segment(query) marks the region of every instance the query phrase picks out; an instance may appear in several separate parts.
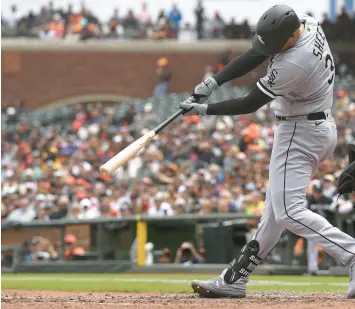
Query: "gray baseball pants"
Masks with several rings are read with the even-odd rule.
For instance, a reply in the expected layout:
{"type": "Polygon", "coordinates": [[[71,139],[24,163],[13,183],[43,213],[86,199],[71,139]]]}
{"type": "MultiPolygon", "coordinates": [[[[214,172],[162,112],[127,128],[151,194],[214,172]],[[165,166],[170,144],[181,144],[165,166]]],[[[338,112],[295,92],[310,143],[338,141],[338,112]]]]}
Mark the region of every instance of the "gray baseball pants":
{"type": "Polygon", "coordinates": [[[330,113],[327,120],[310,121],[304,117],[292,118],[292,120],[281,121],[275,131],[275,138],[271,157],[269,173],[269,185],[267,190],[264,211],[256,233],[254,237],[260,244],[259,257],[264,258],[277,243],[283,230],[286,229],[302,237],[323,248],[327,253],[340,261],[345,265],[350,266],[355,263],[355,239],[330,224],[326,219],[306,208],[306,192],[312,177],[320,162],[330,157],[334,151],[337,143],[337,132],[335,122],[330,113]]]}

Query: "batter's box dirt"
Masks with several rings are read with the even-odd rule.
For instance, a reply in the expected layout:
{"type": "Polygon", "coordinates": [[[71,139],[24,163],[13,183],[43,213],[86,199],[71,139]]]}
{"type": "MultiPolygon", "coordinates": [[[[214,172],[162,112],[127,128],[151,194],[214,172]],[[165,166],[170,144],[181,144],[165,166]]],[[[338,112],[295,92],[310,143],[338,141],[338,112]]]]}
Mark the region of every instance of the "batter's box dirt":
{"type": "Polygon", "coordinates": [[[192,294],[173,294],[131,293],[97,293],[46,291],[37,291],[3,290],[1,300],[3,309],[17,309],[21,308],[32,309],[48,309],[52,308],[57,309],[62,308],[73,309],[92,309],[101,308],[99,309],[138,308],[148,309],[155,308],[163,308],[168,309],[172,308],[189,309],[206,308],[211,309],[216,308],[231,309],[229,308],[248,309],[322,309],[326,308],[347,309],[355,309],[355,300],[347,300],[343,294],[331,293],[250,293],[246,299],[204,299],[192,294]]]}

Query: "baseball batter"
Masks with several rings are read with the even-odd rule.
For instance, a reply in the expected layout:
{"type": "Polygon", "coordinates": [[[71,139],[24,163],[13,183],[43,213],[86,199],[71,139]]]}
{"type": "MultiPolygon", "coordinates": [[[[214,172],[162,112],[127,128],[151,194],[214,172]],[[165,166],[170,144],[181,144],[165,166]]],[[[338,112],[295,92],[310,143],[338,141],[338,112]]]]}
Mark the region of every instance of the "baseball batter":
{"type": "Polygon", "coordinates": [[[222,273],[218,278],[207,281],[192,281],[192,289],[203,297],[245,297],[248,276],[266,256],[279,240],[283,229],[287,229],[321,247],[329,254],[349,267],[350,281],[347,298],[355,298],[355,239],[332,226],[326,219],[306,208],[306,192],[312,177],[320,162],[330,157],[335,149],[337,141],[337,131],[335,122],[332,116],[333,91],[335,68],[332,54],[321,26],[314,18],[306,15],[297,15],[292,8],[284,5],[276,5],[265,12],[258,22],[252,48],[248,51],[228,64],[224,69],[195,87],[192,97],[179,104],[186,111],[184,115],[237,115],[251,113],[270,102],[276,116],[280,122],[275,131],[275,138],[270,162],[269,179],[264,211],[261,221],[252,241],[245,245],[241,252],[222,273]],[[204,104],[214,89],[228,81],[241,76],[258,66],[270,57],[266,76],[260,79],[247,96],[212,104],[204,104]]]}

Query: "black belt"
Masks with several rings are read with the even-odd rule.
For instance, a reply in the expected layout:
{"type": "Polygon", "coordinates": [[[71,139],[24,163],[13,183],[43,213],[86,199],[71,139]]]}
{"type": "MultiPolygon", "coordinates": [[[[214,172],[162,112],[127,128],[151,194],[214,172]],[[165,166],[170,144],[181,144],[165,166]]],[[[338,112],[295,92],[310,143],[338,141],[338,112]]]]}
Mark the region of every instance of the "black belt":
{"type": "MultiPolygon", "coordinates": [[[[303,116],[307,118],[307,120],[322,120],[322,119],[326,120],[327,118],[325,112],[315,112],[317,113],[313,113],[303,116]]],[[[290,119],[300,117],[304,117],[302,116],[276,116],[277,120],[282,121],[290,119]]]]}

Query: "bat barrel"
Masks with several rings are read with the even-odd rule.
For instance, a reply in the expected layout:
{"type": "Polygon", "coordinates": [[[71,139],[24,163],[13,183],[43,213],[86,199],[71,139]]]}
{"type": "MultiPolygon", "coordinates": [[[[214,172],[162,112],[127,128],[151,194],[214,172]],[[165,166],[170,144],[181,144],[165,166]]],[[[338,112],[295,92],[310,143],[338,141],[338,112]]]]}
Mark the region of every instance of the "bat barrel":
{"type": "Polygon", "coordinates": [[[159,133],[163,129],[170,123],[182,114],[183,114],[184,110],[180,109],[177,111],[167,119],[155,128],[128,146],[100,167],[100,173],[104,175],[110,174],[120,167],[124,165],[132,158],[153,139],[155,135],[159,133]]]}
{"type": "Polygon", "coordinates": [[[156,135],[154,131],[152,130],[125,148],[112,158],[103,165],[100,167],[100,171],[103,175],[107,175],[113,172],[120,167],[124,165],[131,159],[143,148],[153,139],[155,135],[156,135]]]}

